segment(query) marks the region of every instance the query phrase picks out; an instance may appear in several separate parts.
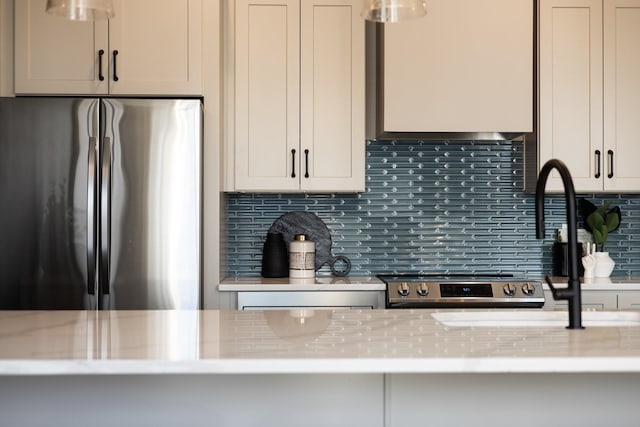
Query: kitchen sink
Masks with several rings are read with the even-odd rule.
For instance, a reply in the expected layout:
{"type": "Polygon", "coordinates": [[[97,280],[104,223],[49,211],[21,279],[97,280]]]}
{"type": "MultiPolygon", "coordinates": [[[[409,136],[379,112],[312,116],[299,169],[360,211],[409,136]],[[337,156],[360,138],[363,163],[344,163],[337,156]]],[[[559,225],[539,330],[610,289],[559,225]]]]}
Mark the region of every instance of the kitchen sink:
{"type": "MultiPolygon", "coordinates": [[[[451,312],[441,312],[431,313],[434,319],[446,326],[463,327],[563,327],[568,325],[567,311],[521,311],[507,310],[485,311],[479,310],[477,311],[451,312]]],[[[640,326],[640,312],[618,311],[582,311],[582,324],[586,327],[627,327],[640,326]]]]}

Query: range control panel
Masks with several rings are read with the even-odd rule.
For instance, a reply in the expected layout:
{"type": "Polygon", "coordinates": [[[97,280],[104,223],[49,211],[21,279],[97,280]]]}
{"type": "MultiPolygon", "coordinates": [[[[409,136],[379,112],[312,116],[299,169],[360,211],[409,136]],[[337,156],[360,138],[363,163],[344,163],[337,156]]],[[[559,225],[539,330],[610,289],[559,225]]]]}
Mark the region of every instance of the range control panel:
{"type": "Polygon", "coordinates": [[[543,306],[545,301],[542,283],[531,281],[512,280],[508,281],[465,281],[393,280],[387,282],[386,299],[386,308],[429,308],[446,307],[455,308],[478,307],[492,308],[503,307],[527,307],[538,308],[543,306]]]}

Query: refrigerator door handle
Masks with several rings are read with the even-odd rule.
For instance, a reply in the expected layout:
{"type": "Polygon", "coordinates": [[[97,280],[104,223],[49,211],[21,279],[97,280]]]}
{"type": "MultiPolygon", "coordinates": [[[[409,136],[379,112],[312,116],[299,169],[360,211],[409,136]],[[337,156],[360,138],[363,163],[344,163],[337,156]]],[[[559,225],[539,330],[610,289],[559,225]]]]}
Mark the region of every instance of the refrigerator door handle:
{"type": "Polygon", "coordinates": [[[95,216],[95,210],[96,202],[95,198],[97,190],[96,171],[96,160],[97,140],[94,136],[89,138],[88,161],[88,175],[87,198],[87,292],[91,295],[95,295],[96,263],[96,239],[95,216]]]}
{"type": "Polygon", "coordinates": [[[101,178],[101,202],[100,206],[101,212],[101,239],[100,269],[101,273],[100,288],[102,294],[109,294],[110,249],[111,223],[111,164],[112,150],[110,138],[105,137],[103,144],[103,154],[101,178]]]}

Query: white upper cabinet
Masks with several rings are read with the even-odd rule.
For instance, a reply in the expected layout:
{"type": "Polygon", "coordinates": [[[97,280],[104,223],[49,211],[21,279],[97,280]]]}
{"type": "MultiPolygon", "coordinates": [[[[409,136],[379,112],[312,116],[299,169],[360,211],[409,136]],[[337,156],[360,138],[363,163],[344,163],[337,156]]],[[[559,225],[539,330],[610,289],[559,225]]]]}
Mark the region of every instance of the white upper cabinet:
{"type": "MultiPolygon", "coordinates": [[[[592,192],[602,190],[603,108],[602,81],[603,68],[602,51],[602,0],[541,0],[539,4],[539,153],[539,167],[553,157],[566,163],[571,173],[576,190],[592,192]]],[[[547,181],[547,190],[560,192],[563,188],[560,175],[554,170],[547,181]]]]}
{"type": "Polygon", "coordinates": [[[364,190],[365,156],[365,79],[364,58],[365,54],[364,21],[359,17],[360,0],[237,0],[229,3],[229,12],[235,15],[235,28],[231,31],[229,64],[232,71],[228,77],[228,87],[235,88],[228,101],[236,114],[231,119],[228,145],[233,153],[231,185],[227,185],[228,191],[351,192],[364,190]]]}
{"type": "Polygon", "coordinates": [[[606,0],[604,11],[604,151],[606,161],[602,168],[605,175],[603,185],[604,191],[623,192],[640,192],[640,170],[638,163],[640,156],[640,0],[606,0]]]}
{"type": "Polygon", "coordinates": [[[15,93],[20,94],[83,94],[142,95],[200,95],[202,91],[202,0],[116,0],[115,17],[109,21],[77,22],[46,14],[46,0],[22,0],[15,3],[15,93]]]}
{"type": "Polygon", "coordinates": [[[533,28],[535,7],[532,0],[429,0],[427,17],[395,24],[385,24],[383,32],[382,73],[383,85],[381,97],[382,123],[378,122],[378,133],[385,132],[530,132],[533,128],[534,64],[533,28]]]}
{"type": "MultiPolygon", "coordinates": [[[[576,190],[580,192],[640,192],[640,169],[636,166],[640,155],[640,122],[636,119],[640,114],[640,82],[637,77],[640,73],[640,0],[541,0],[539,16],[539,123],[538,168],[551,158],[557,158],[566,163],[571,173],[576,190]]],[[[554,170],[546,187],[551,191],[562,191],[561,177],[554,170]]]]}
{"type": "Polygon", "coordinates": [[[79,22],[71,21],[55,16],[49,15],[45,12],[46,0],[21,0],[15,2],[15,45],[14,54],[15,74],[15,93],[20,94],[108,94],[107,66],[108,46],[108,21],[79,22]]]}

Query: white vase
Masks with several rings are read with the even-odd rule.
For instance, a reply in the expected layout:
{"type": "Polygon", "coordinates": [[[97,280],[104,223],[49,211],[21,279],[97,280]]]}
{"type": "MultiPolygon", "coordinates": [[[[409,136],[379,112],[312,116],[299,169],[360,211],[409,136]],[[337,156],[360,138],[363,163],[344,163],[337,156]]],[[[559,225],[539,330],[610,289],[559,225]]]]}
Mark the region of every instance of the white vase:
{"type": "Polygon", "coordinates": [[[614,268],[615,263],[610,256],[608,252],[595,252],[594,256],[595,256],[596,263],[594,271],[594,276],[597,278],[606,278],[610,276],[614,268]]]}

